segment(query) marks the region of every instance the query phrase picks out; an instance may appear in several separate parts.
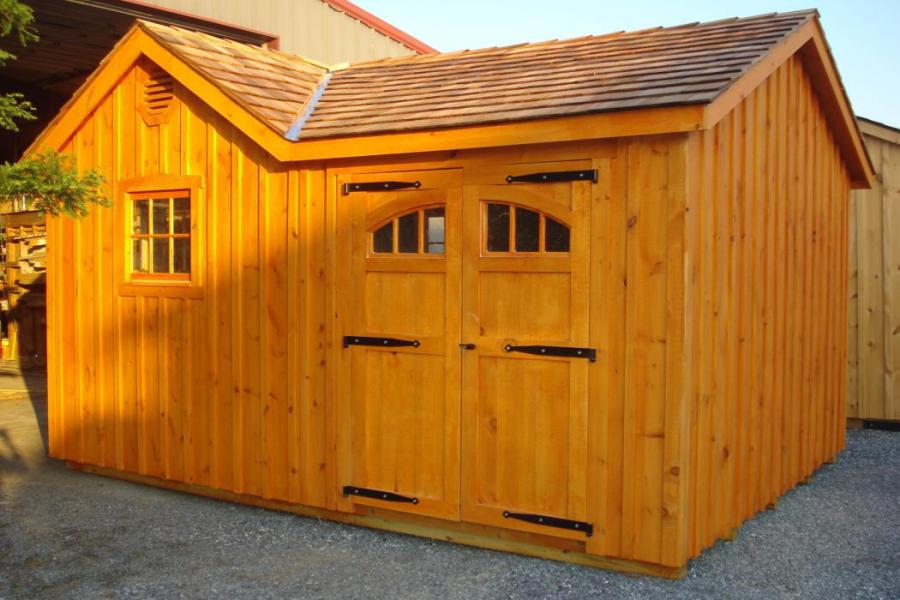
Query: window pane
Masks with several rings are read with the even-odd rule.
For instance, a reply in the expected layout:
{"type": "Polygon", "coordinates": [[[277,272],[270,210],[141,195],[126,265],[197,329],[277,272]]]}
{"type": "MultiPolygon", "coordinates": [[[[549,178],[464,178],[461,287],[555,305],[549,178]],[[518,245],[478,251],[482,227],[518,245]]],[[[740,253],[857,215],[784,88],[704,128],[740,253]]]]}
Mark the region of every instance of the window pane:
{"type": "Polygon", "coordinates": [[[391,253],[393,250],[393,222],[389,222],[374,232],[373,237],[373,244],[374,252],[379,253],[391,253]]]}
{"type": "Polygon", "coordinates": [[[174,251],[173,255],[174,265],[173,272],[178,273],[190,273],[190,238],[174,238],[174,251]]]}
{"type": "Polygon", "coordinates": [[[424,249],[426,253],[439,254],[444,254],[445,230],[445,213],[444,208],[433,208],[425,210],[425,236],[424,249]]]}
{"type": "Polygon", "coordinates": [[[570,234],[569,230],[566,226],[548,217],[545,220],[545,248],[547,252],[568,252],[570,245],[570,234]]]}
{"type": "Polygon", "coordinates": [[[140,234],[145,234],[149,233],[149,200],[135,200],[133,204],[133,233],[140,234]]]}
{"type": "Polygon", "coordinates": [[[153,246],[153,267],[152,272],[157,273],[169,273],[169,244],[170,238],[155,238],[152,240],[153,246]]]}
{"type": "Polygon", "coordinates": [[[173,233],[190,233],[190,202],[189,198],[175,198],[173,201],[173,233]]]}
{"type": "Polygon", "coordinates": [[[505,252],[509,251],[509,228],[510,208],[508,205],[496,204],[488,204],[487,213],[487,250],[493,252],[505,252]]]}
{"type": "Polygon", "coordinates": [[[169,226],[169,201],[165,199],[154,199],[152,202],[152,218],[153,234],[165,234],[170,233],[169,226]]]}
{"type": "Polygon", "coordinates": [[[401,253],[418,253],[418,236],[419,232],[418,221],[419,212],[415,212],[403,216],[398,221],[398,251],[401,253]]]}
{"type": "Polygon", "coordinates": [[[149,272],[150,258],[149,246],[150,240],[146,238],[142,239],[133,239],[133,272],[145,273],[149,272]]]}
{"type": "Polygon", "coordinates": [[[540,215],[536,212],[521,208],[516,208],[516,251],[521,252],[535,252],[539,251],[539,229],[540,215]]]}

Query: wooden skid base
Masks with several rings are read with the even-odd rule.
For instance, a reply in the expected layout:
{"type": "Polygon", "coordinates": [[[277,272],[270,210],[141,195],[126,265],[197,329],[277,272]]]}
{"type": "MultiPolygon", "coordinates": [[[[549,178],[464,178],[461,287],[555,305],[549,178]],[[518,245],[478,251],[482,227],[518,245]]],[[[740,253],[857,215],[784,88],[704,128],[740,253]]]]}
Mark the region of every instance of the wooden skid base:
{"type": "Polygon", "coordinates": [[[865,419],[847,418],[847,429],[872,429],[888,431],[900,431],[900,421],[896,421],[877,419],[865,419]]]}
{"type": "Polygon", "coordinates": [[[552,546],[525,540],[540,540],[543,536],[521,535],[495,528],[371,510],[364,514],[346,513],[239,494],[198,485],[167,480],[69,461],[66,465],[71,469],[88,473],[221,500],[291,513],[298,515],[461,544],[614,571],[674,579],[684,578],[686,566],[674,567],[621,559],[597,556],[571,549],[578,543],[548,537],[544,539],[552,546]]]}

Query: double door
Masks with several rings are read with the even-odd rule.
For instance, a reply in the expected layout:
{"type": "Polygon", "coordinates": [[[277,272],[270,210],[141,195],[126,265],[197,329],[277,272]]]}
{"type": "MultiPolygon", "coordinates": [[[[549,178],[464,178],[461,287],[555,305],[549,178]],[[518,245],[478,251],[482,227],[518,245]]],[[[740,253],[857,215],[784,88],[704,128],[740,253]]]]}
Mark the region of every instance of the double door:
{"type": "MultiPolygon", "coordinates": [[[[373,507],[584,540],[587,522],[588,370],[594,356],[589,341],[589,235],[590,181],[528,182],[528,175],[540,170],[532,166],[503,166],[465,175],[457,170],[350,175],[339,178],[337,203],[338,325],[341,348],[337,375],[338,481],[345,511],[373,507]]],[[[569,180],[580,165],[542,165],[544,171],[569,180]]]]}

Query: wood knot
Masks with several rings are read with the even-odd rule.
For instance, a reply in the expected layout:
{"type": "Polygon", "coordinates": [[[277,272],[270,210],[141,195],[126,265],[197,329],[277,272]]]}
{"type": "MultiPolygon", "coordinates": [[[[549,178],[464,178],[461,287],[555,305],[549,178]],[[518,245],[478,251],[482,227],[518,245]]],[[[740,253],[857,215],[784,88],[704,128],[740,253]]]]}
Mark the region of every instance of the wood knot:
{"type": "Polygon", "coordinates": [[[674,466],[670,469],[670,473],[674,476],[679,476],[680,474],[680,469],[678,466],[674,466]]]}

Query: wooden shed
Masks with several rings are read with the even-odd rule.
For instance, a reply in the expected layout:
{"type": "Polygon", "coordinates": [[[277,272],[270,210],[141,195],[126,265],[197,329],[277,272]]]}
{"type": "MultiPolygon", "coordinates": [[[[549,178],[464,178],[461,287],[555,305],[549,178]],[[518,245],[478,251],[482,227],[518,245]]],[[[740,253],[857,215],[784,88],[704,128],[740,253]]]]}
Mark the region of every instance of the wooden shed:
{"type": "Polygon", "coordinates": [[[798,12],[502,48],[386,60],[336,68],[171,27],[138,23],[35,144],[74,152],[83,168],[99,167],[110,181],[113,204],[80,221],[56,219],[49,222],[49,450],[74,468],[316,517],[602,567],[678,577],[688,561],[834,457],[844,445],[849,188],[870,185],[871,167],[815,12],[798,12]]]}
{"type": "Polygon", "coordinates": [[[871,189],[852,193],[850,208],[850,226],[848,344],[848,404],[847,415],[853,426],[863,421],[871,422],[900,421],[900,130],[877,122],[860,118],[860,129],[875,171],[876,179],[871,189]]]}

